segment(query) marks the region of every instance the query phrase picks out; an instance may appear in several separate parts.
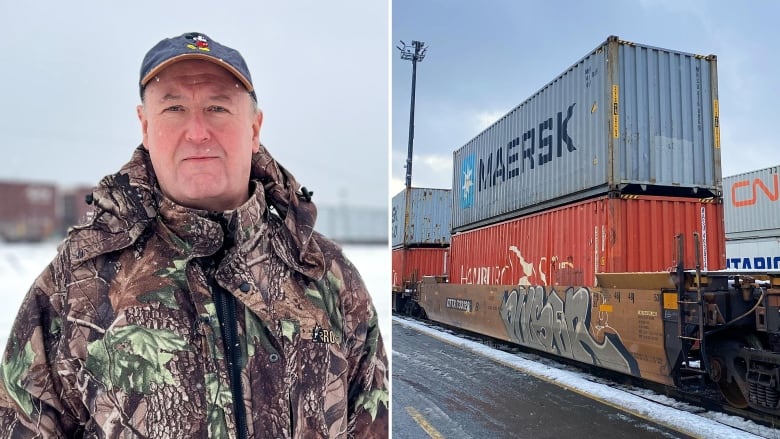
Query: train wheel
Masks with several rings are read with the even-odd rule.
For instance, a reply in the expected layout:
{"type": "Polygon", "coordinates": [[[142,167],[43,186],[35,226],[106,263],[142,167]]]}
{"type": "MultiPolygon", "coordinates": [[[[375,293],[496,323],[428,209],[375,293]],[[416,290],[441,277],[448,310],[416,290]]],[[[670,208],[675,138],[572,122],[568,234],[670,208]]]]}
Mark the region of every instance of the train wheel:
{"type": "Polygon", "coordinates": [[[738,408],[748,408],[748,403],[743,394],[739,386],[735,381],[724,383],[718,383],[721,393],[725,400],[732,406],[738,408]]]}
{"type": "Polygon", "coordinates": [[[710,377],[718,386],[723,397],[729,405],[738,408],[748,408],[748,402],[738,384],[735,380],[729,380],[723,358],[715,357],[710,360],[710,377]]]}

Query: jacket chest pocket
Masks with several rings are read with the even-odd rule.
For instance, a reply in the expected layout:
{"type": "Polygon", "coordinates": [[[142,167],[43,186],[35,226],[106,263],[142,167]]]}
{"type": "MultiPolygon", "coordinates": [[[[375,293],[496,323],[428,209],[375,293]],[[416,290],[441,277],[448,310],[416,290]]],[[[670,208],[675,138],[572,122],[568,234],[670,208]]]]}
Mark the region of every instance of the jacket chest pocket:
{"type": "Polygon", "coordinates": [[[293,431],[317,431],[324,437],[333,437],[334,432],[342,431],[346,427],[347,411],[347,386],[348,368],[346,358],[341,349],[341,341],[335,333],[313,321],[303,322],[292,320],[281,320],[279,323],[282,331],[284,351],[291,383],[289,398],[291,408],[293,431]]]}

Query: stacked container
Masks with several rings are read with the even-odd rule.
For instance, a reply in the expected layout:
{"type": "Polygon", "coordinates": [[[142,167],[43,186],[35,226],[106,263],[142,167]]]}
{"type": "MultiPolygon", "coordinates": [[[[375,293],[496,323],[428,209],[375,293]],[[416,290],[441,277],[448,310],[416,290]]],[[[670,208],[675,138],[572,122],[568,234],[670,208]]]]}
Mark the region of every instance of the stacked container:
{"type": "Polygon", "coordinates": [[[406,188],[392,198],[391,222],[392,268],[393,289],[399,291],[407,282],[417,282],[424,276],[433,276],[442,275],[446,272],[447,254],[450,243],[450,223],[452,212],[452,191],[448,189],[414,188],[406,188]]]}
{"type": "MultiPolygon", "coordinates": [[[[451,283],[511,284],[515,283],[592,285],[597,272],[668,270],[675,262],[674,236],[683,234],[690,249],[694,231],[701,237],[699,263],[712,270],[725,267],[716,58],[634,44],[611,37],[454,153],[451,283]]],[[[685,252],[685,266],[695,268],[694,251],[685,252]]]]}
{"type": "Polygon", "coordinates": [[[43,183],[11,182],[0,182],[0,241],[40,241],[52,237],[58,230],[58,214],[59,199],[58,190],[53,184],[43,183]]]}
{"type": "MultiPolygon", "coordinates": [[[[596,197],[456,234],[452,236],[450,282],[460,284],[513,285],[596,286],[596,273],[667,271],[673,269],[678,259],[674,236],[680,234],[689,237],[698,232],[701,240],[700,268],[705,271],[722,269],[724,252],[723,208],[712,199],[625,195],[620,198],[596,197]]],[[[694,268],[697,262],[691,239],[686,244],[683,262],[686,267],[694,268]]]]}
{"type": "Polygon", "coordinates": [[[780,270],[780,166],[775,166],[724,178],[725,217],[727,268],[737,270],[780,270]]]}

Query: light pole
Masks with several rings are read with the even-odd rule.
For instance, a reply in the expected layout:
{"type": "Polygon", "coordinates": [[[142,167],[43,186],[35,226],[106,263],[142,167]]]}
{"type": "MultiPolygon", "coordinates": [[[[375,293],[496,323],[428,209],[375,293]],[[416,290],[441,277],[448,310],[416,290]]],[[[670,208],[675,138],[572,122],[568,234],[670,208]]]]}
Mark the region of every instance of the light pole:
{"type": "Polygon", "coordinates": [[[410,119],[409,126],[408,151],[406,163],[406,177],[405,184],[406,188],[411,187],[412,167],[413,142],[414,134],[414,118],[415,100],[416,78],[416,64],[424,59],[427,48],[423,42],[419,41],[413,41],[410,47],[401,40],[401,45],[396,47],[400,50],[401,59],[411,61],[413,68],[412,74],[411,97],[410,119]]]}

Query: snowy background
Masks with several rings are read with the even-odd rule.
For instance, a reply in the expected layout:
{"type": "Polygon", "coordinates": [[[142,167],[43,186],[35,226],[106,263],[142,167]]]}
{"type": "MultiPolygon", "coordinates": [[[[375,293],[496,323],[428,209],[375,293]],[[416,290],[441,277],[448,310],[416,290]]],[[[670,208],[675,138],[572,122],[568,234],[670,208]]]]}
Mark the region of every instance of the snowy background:
{"type": "MultiPolygon", "coordinates": [[[[57,241],[40,244],[9,244],[0,242],[0,352],[4,351],[5,346],[11,331],[12,325],[20,304],[32,283],[56,254],[57,241]]],[[[359,270],[373,298],[379,317],[381,330],[388,355],[390,351],[391,317],[391,304],[389,292],[390,278],[390,253],[386,246],[345,246],[344,251],[347,256],[359,270]]]]}

